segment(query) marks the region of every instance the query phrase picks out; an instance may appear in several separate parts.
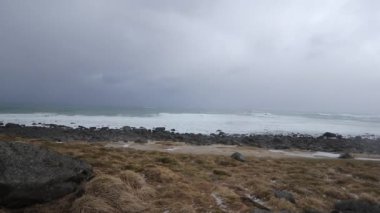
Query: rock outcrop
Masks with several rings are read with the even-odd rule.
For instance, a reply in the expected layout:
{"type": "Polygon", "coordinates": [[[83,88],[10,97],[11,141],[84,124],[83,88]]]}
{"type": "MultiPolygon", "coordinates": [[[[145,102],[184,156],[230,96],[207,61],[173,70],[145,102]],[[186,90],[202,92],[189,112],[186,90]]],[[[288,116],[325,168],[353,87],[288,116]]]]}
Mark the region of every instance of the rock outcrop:
{"type": "Polygon", "coordinates": [[[362,200],[346,200],[342,201],[339,201],[335,203],[335,209],[331,212],[334,213],[379,213],[380,211],[380,204],[369,203],[369,202],[362,200]]]}
{"type": "Polygon", "coordinates": [[[349,153],[344,153],[340,155],[339,158],[342,159],[353,159],[354,157],[349,153]]]}
{"type": "Polygon", "coordinates": [[[289,192],[284,190],[279,190],[274,192],[275,197],[279,198],[280,199],[282,198],[290,202],[295,204],[295,202],[296,204],[295,199],[292,193],[289,192]]]}
{"type": "Polygon", "coordinates": [[[237,152],[236,152],[232,154],[231,157],[232,158],[239,161],[244,162],[245,162],[245,158],[241,153],[237,152]]]}
{"type": "Polygon", "coordinates": [[[91,166],[84,162],[48,150],[34,145],[14,142],[0,142],[0,206],[8,208],[19,208],[38,203],[47,202],[61,197],[67,194],[74,192],[79,189],[80,184],[84,181],[90,179],[93,175],[91,166]]]}

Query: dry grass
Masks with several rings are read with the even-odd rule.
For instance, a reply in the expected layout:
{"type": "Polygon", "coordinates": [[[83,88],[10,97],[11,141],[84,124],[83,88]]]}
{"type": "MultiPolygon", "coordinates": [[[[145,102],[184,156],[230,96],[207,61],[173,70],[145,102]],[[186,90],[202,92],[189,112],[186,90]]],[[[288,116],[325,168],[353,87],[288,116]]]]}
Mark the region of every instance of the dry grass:
{"type": "Polygon", "coordinates": [[[104,144],[71,143],[61,144],[38,141],[33,143],[38,143],[45,147],[86,161],[93,165],[96,177],[85,185],[85,194],[79,198],[75,198],[68,196],[52,203],[28,208],[25,212],[43,212],[48,209],[58,212],[126,212],[247,212],[255,206],[241,198],[249,196],[261,200],[264,205],[276,211],[286,209],[292,212],[301,212],[305,209],[317,209],[323,212],[329,212],[332,208],[334,202],[341,199],[362,199],[374,202],[380,202],[380,164],[376,162],[369,162],[350,160],[294,159],[281,159],[247,158],[247,162],[243,163],[233,160],[226,156],[177,154],[149,151],[140,151],[128,149],[104,148],[104,144]],[[274,190],[286,190],[292,192],[296,200],[296,204],[274,197],[274,190]]]}
{"type": "Polygon", "coordinates": [[[76,200],[73,204],[71,209],[73,213],[105,213],[114,212],[118,212],[120,211],[115,208],[114,208],[108,204],[106,200],[93,196],[89,195],[85,195],[76,200]]]}
{"type": "MultiPolygon", "coordinates": [[[[86,193],[83,197],[95,198],[99,199],[104,200],[107,205],[118,212],[128,212],[132,213],[137,212],[142,212],[146,210],[148,205],[145,201],[141,199],[138,193],[135,193],[135,190],[131,188],[131,186],[124,182],[119,178],[114,176],[106,175],[99,175],[87,184],[86,189],[86,193]]],[[[81,202],[78,204],[74,202],[74,210],[85,208],[87,208],[87,203],[81,202]],[[83,203],[84,207],[81,206],[83,203]]]]}

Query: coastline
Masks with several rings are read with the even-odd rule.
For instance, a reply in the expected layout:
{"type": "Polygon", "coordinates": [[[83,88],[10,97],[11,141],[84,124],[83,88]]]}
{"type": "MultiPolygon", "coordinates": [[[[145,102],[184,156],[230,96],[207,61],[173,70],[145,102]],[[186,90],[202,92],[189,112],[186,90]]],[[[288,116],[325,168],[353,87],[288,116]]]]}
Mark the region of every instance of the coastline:
{"type": "MultiPolygon", "coordinates": [[[[341,205],[360,205],[374,213],[379,206],[379,152],[380,140],[356,137],[345,138],[337,134],[327,133],[319,137],[298,134],[286,135],[230,135],[220,131],[216,134],[193,134],[168,131],[163,127],[152,129],[125,127],[119,129],[101,128],[69,127],[60,125],[28,126],[9,124],[0,125],[0,141],[10,144],[26,144],[55,152],[88,163],[93,169],[94,177],[83,184],[82,191],[71,193],[61,198],[44,203],[23,207],[17,210],[28,212],[81,212],[91,210],[91,212],[122,212],[126,209],[133,209],[139,212],[260,212],[327,212],[344,209],[341,205]],[[337,159],[338,153],[348,153],[353,157],[346,159],[337,159]],[[231,153],[244,155],[244,162],[233,158],[231,153]]],[[[14,210],[0,207],[0,213],[14,212],[14,210]]]]}
{"type": "Polygon", "coordinates": [[[28,126],[10,123],[4,124],[0,124],[0,135],[42,139],[59,142],[83,141],[90,142],[130,142],[145,143],[149,141],[163,141],[182,142],[193,145],[204,145],[221,144],[226,145],[249,146],[267,149],[282,150],[295,149],[309,151],[318,151],[340,153],[357,153],[380,154],[380,138],[365,138],[360,136],[352,137],[343,137],[338,134],[328,133],[332,135],[319,136],[317,137],[310,135],[293,133],[285,135],[275,134],[227,134],[221,131],[215,133],[209,134],[179,133],[174,130],[168,130],[163,127],[159,127],[154,129],[138,128],[126,126],[114,129],[106,127],[99,128],[93,127],[88,128],[81,126],[75,128],[62,125],[50,124],[41,124],[37,126],[28,126]]]}
{"type": "Polygon", "coordinates": [[[14,113],[0,111],[0,122],[7,123],[12,123],[29,126],[44,126],[44,124],[49,124],[62,125],[74,128],[82,126],[87,128],[94,127],[99,128],[106,127],[115,129],[124,127],[126,125],[133,127],[143,127],[148,129],[152,129],[156,127],[165,127],[168,129],[174,129],[179,133],[193,133],[210,134],[220,130],[228,134],[281,134],[286,135],[295,133],[311,135],[317,137],[326,132],[335,132],[347,137],[361,136],[375,138],[380,136],[380,116],[333,114],[327,114],[313,113],[309,114],[295,113],[247,112],[233,113],[181,112],[166,112],[156,111],[152,112],[140,111],[132,111],[128,110],[124,112],[112,111],[80,112],[74,111],[65,112],[28,112],[26,111],[14,113]]]}

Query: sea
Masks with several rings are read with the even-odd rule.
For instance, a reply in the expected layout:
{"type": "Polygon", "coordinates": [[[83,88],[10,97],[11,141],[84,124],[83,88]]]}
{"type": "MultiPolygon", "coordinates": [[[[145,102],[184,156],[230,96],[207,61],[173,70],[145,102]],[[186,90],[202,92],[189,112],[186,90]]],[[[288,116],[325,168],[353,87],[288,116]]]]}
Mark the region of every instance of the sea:
{"type": "Polygon", "coordinates": [[[87,127],[100,127],[119,128],[125,126],[138,127],[142,127],[150,129],[157,127],[164,127],[170,130],[174,128],[176,132],[183,133],[197,133],[208,134],[217,132],[219,130],[229,134],[306,134],[316,136],[323,134],[325,132],[332,132],[341,134],[346,137],[355,136],[361,136],[373,138],[380,138],[380,115],[341,114],[333,113],[278,112],[268,111],[246,110],[234,111],[190,110],[159,109],[145,107],[137,108],[93,108],[85,107],[81,108],[65,107],[0,107],[0,122],[22,124],[27,126],[49,124],[56,124],[74,127],[82,126],[87,127]]]}

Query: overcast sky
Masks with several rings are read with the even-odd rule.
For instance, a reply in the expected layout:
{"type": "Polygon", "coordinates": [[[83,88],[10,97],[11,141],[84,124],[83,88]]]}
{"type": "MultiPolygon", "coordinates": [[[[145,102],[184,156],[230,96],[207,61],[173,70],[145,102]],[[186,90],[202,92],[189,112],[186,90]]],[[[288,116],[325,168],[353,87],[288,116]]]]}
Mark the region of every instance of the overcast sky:
{"type": "Polygon", "coordinates": [[[380,0],[347,1],[343,0],[288,1],[222,0],[161,1],[143,0],[130,1],[124,0],[32,0],[0,0],[0,103],[52,104],[73,105],[94,105],[197,108],[246,108],[264,110],[370,113],[380,114],[380,0]]]}

